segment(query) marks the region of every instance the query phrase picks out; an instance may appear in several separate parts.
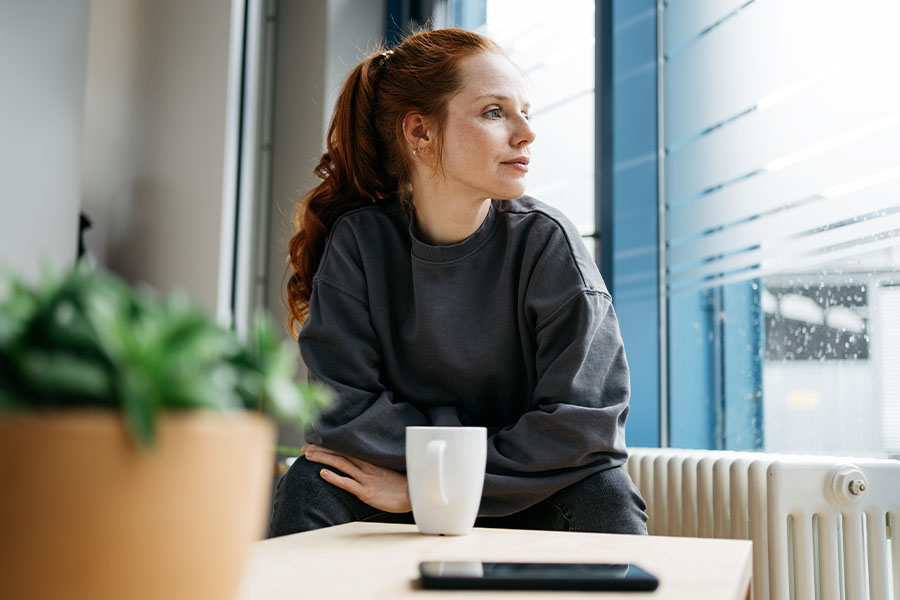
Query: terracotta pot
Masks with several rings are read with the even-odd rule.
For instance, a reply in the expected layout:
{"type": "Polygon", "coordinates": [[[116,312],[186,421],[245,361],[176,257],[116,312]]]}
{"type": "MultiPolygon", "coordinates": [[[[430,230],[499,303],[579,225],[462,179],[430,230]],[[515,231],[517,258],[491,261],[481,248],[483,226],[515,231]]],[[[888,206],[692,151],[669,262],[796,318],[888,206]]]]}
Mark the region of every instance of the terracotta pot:
{"type": "Polygon", "coordinates": [[[274,427],[264,417],[250,412],[225,415],[203,411],[169,414],[160,421],[156,448],[143,452],[134,447],[118,414],[87,411],[46,415],[0,416],[0,597],[22,599],[233,599],[251,541],[262,537],[268,513],[273,463],[274,427]]]}

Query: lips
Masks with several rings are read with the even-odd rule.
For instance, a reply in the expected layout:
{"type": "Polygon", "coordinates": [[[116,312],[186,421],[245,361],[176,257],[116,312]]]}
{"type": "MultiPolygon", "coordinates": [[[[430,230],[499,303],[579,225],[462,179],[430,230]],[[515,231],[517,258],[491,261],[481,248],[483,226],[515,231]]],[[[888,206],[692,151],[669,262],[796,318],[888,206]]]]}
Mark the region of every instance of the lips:
{"type": "Polygon", "coordinates": [[[511,167],[523,172],[527,172],[530,161],[529,157],[525,156],[520,156],[507,161],[503,161],[501,164],[511,167]]]}

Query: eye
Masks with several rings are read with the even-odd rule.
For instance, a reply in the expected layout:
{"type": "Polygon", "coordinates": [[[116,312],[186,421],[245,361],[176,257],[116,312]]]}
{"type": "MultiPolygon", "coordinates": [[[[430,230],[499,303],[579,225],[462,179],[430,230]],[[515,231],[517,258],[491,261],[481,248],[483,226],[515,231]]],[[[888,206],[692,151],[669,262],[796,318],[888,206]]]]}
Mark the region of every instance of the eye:
{"type": "Polygon", "coordinates": [[[501,118],[501,109],[497,108],[493,108],[495,109],[491,109],[484,113],[484,115],[488,117],[493,119],[497,119],[501,118]]]}

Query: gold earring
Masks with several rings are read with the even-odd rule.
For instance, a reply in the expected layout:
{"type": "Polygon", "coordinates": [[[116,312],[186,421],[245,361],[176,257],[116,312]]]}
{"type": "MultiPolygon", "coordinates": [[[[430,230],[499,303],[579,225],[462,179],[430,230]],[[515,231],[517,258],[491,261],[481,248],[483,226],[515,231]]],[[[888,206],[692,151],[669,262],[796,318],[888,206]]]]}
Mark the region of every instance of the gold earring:
{"type": "Polygon", "coordinates": [[[422,148],[414,148],[413,151],[414,155],[426,154],[430,152],[430,147],[424,147],[422,148]]]}

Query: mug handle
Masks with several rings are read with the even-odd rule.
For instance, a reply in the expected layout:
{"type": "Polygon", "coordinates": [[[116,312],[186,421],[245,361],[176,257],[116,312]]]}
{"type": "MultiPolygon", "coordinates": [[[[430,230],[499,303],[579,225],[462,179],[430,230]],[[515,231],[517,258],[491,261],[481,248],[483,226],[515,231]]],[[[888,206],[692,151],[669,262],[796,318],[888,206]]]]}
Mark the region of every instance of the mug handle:
{"type": "Polygon", "coordinates": [[[426,488],[429,499],[432,504],[439,506],[445,506],[449,504],[445,491],[444,480],[444,455],[447,444],[445,440],[430,440],[426,446],[427,482],[426,488]]]}

